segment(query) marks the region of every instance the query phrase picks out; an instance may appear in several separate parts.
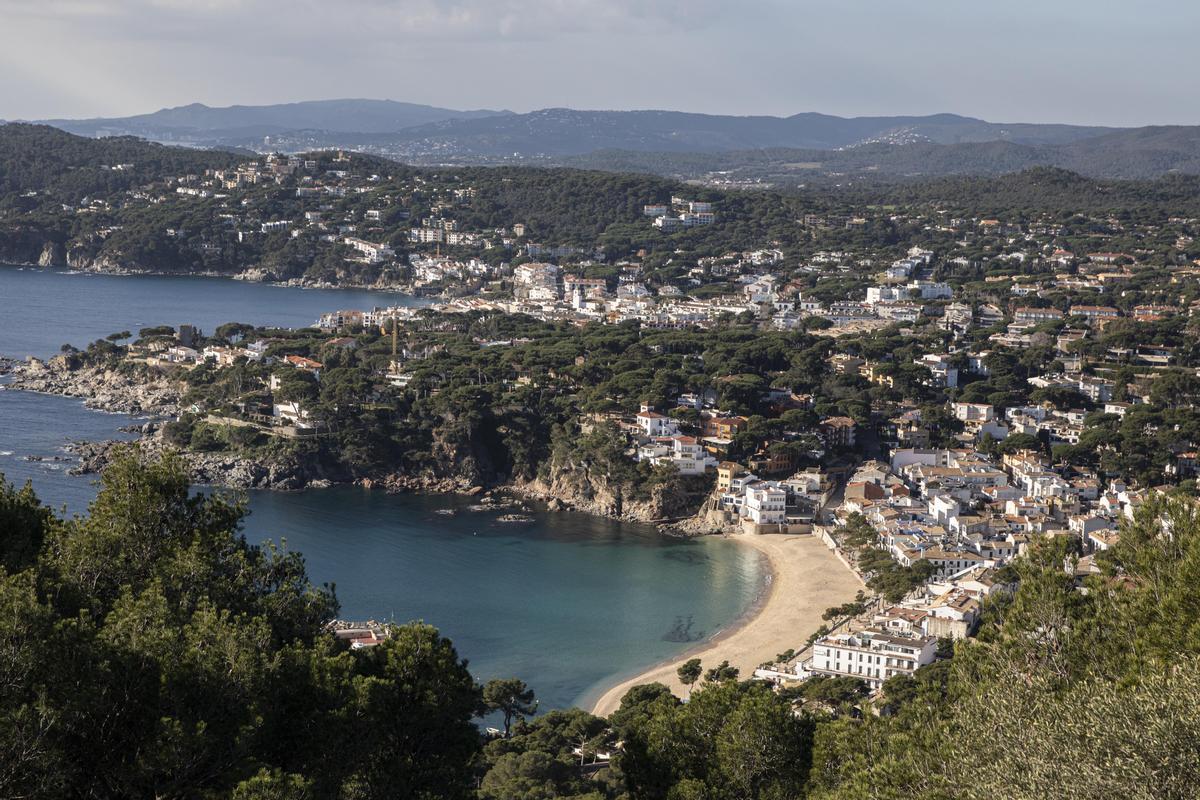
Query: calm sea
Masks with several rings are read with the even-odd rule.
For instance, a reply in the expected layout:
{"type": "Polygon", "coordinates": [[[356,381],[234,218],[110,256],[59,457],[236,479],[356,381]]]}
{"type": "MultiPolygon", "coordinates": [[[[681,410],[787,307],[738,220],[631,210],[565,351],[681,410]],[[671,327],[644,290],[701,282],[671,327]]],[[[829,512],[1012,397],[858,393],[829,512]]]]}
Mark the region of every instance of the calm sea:
{"type": "MultiPolygon", "coordinates": [[[[746,611],[762,589],[764,570],[756,552],[723,540],[680,541],[658,535],[653,529],[566,513],[535,513],[533,523],[505,524],[492,512],[471,511],[468,501],[456,498],[385,495],[350,487],[291,494],[251,492],[245,533],[253,543],[271,539],[304,554],[312,580],[335,585],[344,617],[427,621],[451,637],[478,679],[512,675],[528,681],[548,708],[571,705],[592,694],[600,686],[678,654],[690,645],[686,640],[710,636],[746,611]]],[[[282,288],[203,278],[113,277],[0,267],[0,355],[52,355],[64,341],[80,345],[111,332],[159,324],[192,323],[208,331],[227,320],[291,326],[309,325],[322,311],[398,304],[404,296],[384,293],[282,288]]],[[[0,470],[13,482],[31,481],[44,500],[71,513],[83,511],[96,490],[90,477],[69,476],[63,448],[69,439],[100,439],[124,436],[116,430],[134,420],[84,409],[79,400],[0,391],[0,470]]]]}

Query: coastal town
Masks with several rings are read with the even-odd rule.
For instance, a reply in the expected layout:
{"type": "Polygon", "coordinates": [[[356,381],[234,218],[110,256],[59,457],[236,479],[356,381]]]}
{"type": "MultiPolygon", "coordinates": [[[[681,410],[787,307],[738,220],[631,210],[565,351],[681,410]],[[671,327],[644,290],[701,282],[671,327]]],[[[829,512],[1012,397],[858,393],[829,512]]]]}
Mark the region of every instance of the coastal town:
{"type": "MultiPolygon", "coordinates": [[[[541,713],[531,687],[516,678],[466,679],[472,742],[487,749],[491,781],[511,767],[519,747],[553,758],[579,791],[631,779],[663,719],[770,708],[773,746],[819,739],[825,773],[844,760],[833,737],[924,723],[924,708],[959,714],[947,686],[983,676],[1006,692],[1082,668],[1077,632],[1153,631],[1135,650],[1152,661],[1174,631],[1147,596],[1188,571],[1157,563],[1159,530],[1191,532],[1200,457],[1200,212],[1168,195],[1125,208],[1131,188],[1043,170],[989,181],[783,193],[566,169],[411,167],[340,149],[307,153],[179,152],[120,142],[102,164],[62,170],[61,184],[30,184],[0,207],[0,260],[14,262],[15,283],[57,276],[86,285],[206,279],[256,300],[163,316],[133,300],[112,332],[25,358],[0,358],[3,398],[67,395],[93,409],[127,415],[116,438],[64,438],[49,456],[6,450],[5,461],[102,488],[89,514],[103,523],[62,522],[63,536],[155,528],[125,522],[135,511],[108,499],[125,484],[162,479],[143,493],[170,492],[189,536],[218,519],[237,540],[243,496],[280,503],[329,491],[369,508],[419,509],[431,536],[562,543],[590,523],[663,548],[690,578],[674,601],[692,605],[744,591],[742,603],[710,626],[648,602],[633,612],[648,651],[667,655],[557,697],[581,708],[541,713]],[[303,316],[274,313],[302,295],[303,316]],[[1121,605],[1124,591],[1141,598],[1136,613],[1121,605]],[[528,744],[550,729],[555,745],[528,744]],[[188,499],[188,483],[214,488],[188,499]]],[[[357,607],[343,618],[297,578],[298,555],[241,541],[226,546],[317,607],[298,626],[356,669],[370,670],[431,629],[380,621],[388,610],[357,607]]],[[[658,555],[651,549],[640,589],[656,589],[658,555]]],[[[37,501],[10,486],[6,509],[37,501]]],[[[1169,607],[1187,619],[1190,592],[1169,607]]],[[[608,626],[604,602],[587,608],[608,626]]],[[[757,795],[732,789],[718,800],[757,795]]]]}
{"type": "Polygon", "coordinates": [[[0,800],[1197,800],[1200,796],[1200,126],[1195,104],[1200,3],[864,3],[407,0],[346,2],[4,2],[0,85],[0,800]]]}
{"type": "MultiPolygon", "coordinates": [[[[951,217],[922,210],[900,221],[920,239],[892,259],[896,246],[801,250],[764,240],[758,248],[687,259],[685,252],[651,269],[649,257],[612,258],[598,242],[583,246],[534,242],[524,221],[487,229],[464,227],[454,216],[479,198],[468,184],[423,188],[419,177],[404,185],[408,194],[378,191],[382,176],[364,173],[343,153],[325,170],[313,159],[279,156],[167,181],[179,197],[228,201],[231,192],[265,183],[291,186],[309,210],[286,220],[239,212],[224,216],[223,242],[277,236],[323,244],[428,299],[423,304],[328,311],[304,334],[233,325],[207,336],[190,325],[141,332],[134,343],[99,354],[196,384],[221,384],[223,374],[251,370],[240,394],[179,392],[178,419],[159,433],[185,448],[236,452],[271,438],[320,444],[351,410],[392,397],[434,396],[445,389],[446,333],[511,320],[577,330],[598,326],[660,333],[661,340],[643,339],[649,356],[670,352],[672,330],[710,338],[729,328],[801,338],[812,351],[805,380],[788,382],[786,369],[667,382],[567,421],[582,432],[609,431],[628,466],[663,481],[687,481],[689,502],[675,507],[586,502],[568,492],[555,499],[603,513],[640,516],[694,531],[814,537],[859,576],[870,599],[812,631],[777,632],[776,638],[812,636],[786,659],[757,666],[754,675],[781,685],[815,676],[858,678],[877,691],[891,677],[912,674],[938,657],[938,641],[971,637],[988,596],[1012,589],[1004,569],[1036,540],[1058,537],[1071,541],[1070,574],[1080,579],[1099,572],[1094,555],[1111,548],[1145,499],[1194,479],[1200,466],[1193,411],[1180,403],[1197,392],[1195,356],[1182,336],[1200,309],[1193,219],[1144,228],[1109,218],[1073,222],[1086,236],[1051,221],[951,217]],[[364,384],[339,407],[324,397],[322,372],[355,365],[364,384]],[[1114,443],[1127,436],[1154,435],[1163,448],[1139,459],[1114,443]],[[1126,251],[1066,249],[1073,234],[1086,244],[1135,243],[1126,251]],[[371,200],[349,214],[330,202],[360,194],[371,200]],[[402,234],[378,235],[387,221],[409,224],[402,234]],[[414,218],[406,209],[423,195],[429,212],[414,218]]],[[[507,392],[568,393],[593,356],[581,348],[558,366],[507,356],[498,379],[507,392]]],[[[642,225],[650,236],[716,224],[720,203],[674,196],[641,205],[642,225]]],[[[861,216],[804,215],[793,223],[811,239],[873,225],[866,210],[861,216]]],[[[69,353],[19,369],[17,386],[45,388],[46,375],[73,370],[90,355],[69,353]]],[[[515,354],[538,344],[538,337],[473,335],[467,349],[515,354]]],[[[176,229],[167,233],[204,253],[218,254],[223,244],[176,229]]],[[[504,481],[450,475],[459,488],[504,481]]]]}

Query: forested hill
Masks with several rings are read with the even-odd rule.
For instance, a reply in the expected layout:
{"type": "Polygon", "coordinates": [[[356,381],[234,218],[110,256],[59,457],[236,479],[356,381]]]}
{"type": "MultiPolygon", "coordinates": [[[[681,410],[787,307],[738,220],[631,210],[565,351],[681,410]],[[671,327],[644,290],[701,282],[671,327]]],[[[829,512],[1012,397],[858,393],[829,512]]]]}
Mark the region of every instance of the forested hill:
{"type": "Polygon", "coordinates": [[[524,156],[579,154],[603,148],[677,152],[734,150],[765,147],[843,148],[873,141],[950,143],[1004,141],[1033,145],[1066,143],[1118,130],[1110,128],[1061,124],[999,123],[953,114],[860,117],[848,118],[808,111],[789,116],[704,114],[665,110],[602,110],[547,108],[522,113],[455,110],[388,101],[345,99],[275,105],[216,108],[193,104],[130,117],[86,120],[51,120],[47,123],[83,135],[126,133],[157,139],[211,145],[241,144],[258,147],[265,133],[292,142],[310,139],[321,146],[345,146],[356,143],[411,150],[415,154],[487,157],[520,154],[524,156]]]}
{"type": "Polygon", "coordinates": [[[1200,174],[1200,126],[1149,126],[1126,128],[1036,123],[997,123],[954,114],[846,118],[811,112],[782,117],[705,114],[658,110],[617,111],[550,108],[521,113],[455,110],[395,102],[349,99],[262,106],[210,107],[194,104],[126,118],[49,121],[57,128],[89,136],[123,134],[199,146],[293,153],[341,148],[381,155],[410,163],[475,165],[528,164],[653,173],[686,179],[704,179],[714,173],[740,180],[765,180],[779,185],[864,178],[907,180],[954,175],[995,175],[1041,166],[1054,166],[1101,178],[1140,179],[1175,173],[1200,174]]]}
{"type": "Polygon", "coordinates": [[[268,279],[371,283],[382,277],[383,266],[406,269],[406,255],[416,249],[409,232],[430,220],[450,220],[456,230],[474,237],[469,244],[441,247],[456,256],[481,258],[496,264],[522,256],[525,243],[571,247],[588,258],[600,247],[620,259],[641,248],[675,248],[684,242],[715,254],[731,246],[758,247],[789,231],[796,236],[795,215],[805,208],[801,200],[760,193],[727,193],[693,187],[651,175],[527,167],[415,168],[378,157],[324,151],[283,159],[166,147],[128,138],[89,140],[43,126],[0,126],[0,260],[62,264],[82,269],[237,274],[256,268],[268,279]],[[656,231],[642,209],[647,203],[668,203],[675,194],[720,202],[725,211],[714,225],[666,234],[656,231]],[[364,264],[342,240],[351,235],[393,247],[394,261],[364,264]]]}
{"type": "Polygon", "coordinates": [[[814,188],[801,192],[812,197],[835,197],[850,205],[892,204],[897,205],[918,205],[931,204],[968,215],[1013,215],[1019,218],[1032,212],[1089,213],[1112,213],[1123,217],[1142,214],[1157,216],[1194,216],[1200,213],[1200,175],[1172,175],[1153,180],[1108,180],[1091,178],[1060,168],[1040,167],[1006,175],[990,176],[957,176],[914,182],[890,184],[854,184],[842,187],[814,188]]]}
{"type": "Polygon", "coordinates": [[[73,133],[87,136],[106,135],[119,131],[154,139],[221,144],[227,139],[239,137],[259,137],[285,131],[318,130],[334,132],[385,133],[446,120],[474,118],[506,113],[486,110],[464,111],[387,100],[339,99],[253,106],[212,107],[197,103],[124,118],[101,118],[77,120],[50,120],[46,123],[73,133]]]}
{"type": "Polygon", "coordinates": [[[1200,214],[1200,178],[1175,175],[1153,181],[1096,180],[1058,169],[1041,168],[1005,176],[949,178],[901,183],[852,180],[844,184],[750,191],[695,185],[656,175],[523,166],[479,167],[413,167],[376,156],[323,151],[280,159],[244,154],[168,147],[128,138],[88,140],[46,126],[0,125],[0,260],[113,271],[207,273],[315,283],[408,285],[410,253],[437,253],[499,265],[525,257],[568,264],[591,260],[610,270],[614,262],[634,258],[650,271],[671,267],[658,277],[678,279],[686,264],[736,251],[777,248],[788,258],[804,258],[823,246],[842,247],[851,239],[859,245],[889,247],[895,244],[887,207],[948,209],[964,217],[1005,213],[1026,219],[1043,212],[1136,214],[1158,218],[1200,214]],[[659,230],[643,212],[647,204],[669,204],[673,196],[715,204],[711,225],[659,230]],[[860,217],[867,222],[818,241],[801,220],[810,213],[860,217]],[[352,236],[391,247],[393,258],[372,262],[360,258],[344,239],[352,236]],[[416,241],[427,225],[448,225],[469,241],[416,241]]]}
{"type": "Polygon", "coordinates": [[[197,150],[159,145],[131,137],[120,137],[97,140],[71,135],[49,126],[12,123],[0,126],[0,198],[11,193],[50,192],[65,200],[76,201],[87,195],[117,192],[170,175],[195,173],[210,169],[232,166],[245,157],[230,152],[197,150]]]}
{"type": "Polygon", "coordinates": [[[801,184],[843,184],[850,181],[909,182],[954,175],[998,175],[1039,167],[1056,167],[1104,179],[1145,179],[1172,174],[1200,174],[1200,126],[1158,126],[1112,132],[1073,141],[1050,143],[1034,143],[1003,139],[952,142],[920,141],[905,142],[877,141],[836,149],[775,147],[709,152],[650,152],[634,149],[602,149],[558,158],[554,162],[582,168],[645,172],[685,179],[703,179],[719,175],[722,180],[763,181],[782,186],[801,184]]]}

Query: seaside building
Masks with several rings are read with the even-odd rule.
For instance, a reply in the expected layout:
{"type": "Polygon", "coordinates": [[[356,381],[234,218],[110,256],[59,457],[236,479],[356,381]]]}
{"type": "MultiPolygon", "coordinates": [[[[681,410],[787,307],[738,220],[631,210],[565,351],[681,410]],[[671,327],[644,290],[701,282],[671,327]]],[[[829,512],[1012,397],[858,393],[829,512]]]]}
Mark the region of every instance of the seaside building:
{"type": "Polygon", "coordinates": [[[865,629],[852,633],[837,633],[818,638],[814,644],[812,659],[804,665],[807,674],[860,678],[874,689],[879,687],[888,679],[896,675],[911,675],[919,668],[933,662],[936,652],[937,642],[936,638],[917,635],[906,635],[874,629],[865,629]]]}

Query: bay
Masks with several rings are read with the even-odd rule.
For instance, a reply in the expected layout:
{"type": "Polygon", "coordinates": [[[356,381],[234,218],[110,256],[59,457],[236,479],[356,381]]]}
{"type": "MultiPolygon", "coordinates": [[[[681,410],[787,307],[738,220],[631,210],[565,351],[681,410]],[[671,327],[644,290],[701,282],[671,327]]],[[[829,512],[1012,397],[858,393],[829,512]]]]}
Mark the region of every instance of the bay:
{"type": "MultiPolygon", "coordinates": [[[[517,676],[531,684],[547,709],[585,702],[603,687],[684,652],[694,639],[706,638],[735,622],[760,597],[767,571],[756,551],[716,538],[688,541],[664,537],[652,528],[569,513],[534,513],[531,523],[502,523],[497,512],[471,510],[463,498],[383,494],[347,486],[299,493],[249,492],[245,535],[253,544],[270,540],[303,553],[313,582],[334,584],[345,618],[429,622],[452,639],[478,679],[517,676]]],[[[384,293],[278,288],[217,279],[95,276],[0,268],[0,355],[51,355],[64,340],[82,344],[113,331],[156,324],[188,322],[207,329],[229,320],[297,326],[309,324],[324,310],[398,304],[404,296],[384,293]]],[[[117,429],[136,420],[86,409],[79,400],[0,390],[0,469],[12,483],[30,480],[43,500],[70,513],[81,513],[95,493],[94,476],[70,476],[64,448],[68,440],[130,437],[117,429]]]]}
{"type": "Polygon", "coordinates": [[[32,356],[43,358],[56,354],[65,343],[80,347],[112,333],[162,325],[191,324],[210,334],[220,323],[245,322],[263,326],[300,327],[312,325],[322,313],[343,309],[369,309],[376,306],[421,305],[424,301],[402,293],[351,289],[308,289],[207,277],[175,276],[114,276],[65,270],[0,264],[0,355],[22,359],[32,356]]]}

